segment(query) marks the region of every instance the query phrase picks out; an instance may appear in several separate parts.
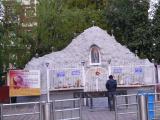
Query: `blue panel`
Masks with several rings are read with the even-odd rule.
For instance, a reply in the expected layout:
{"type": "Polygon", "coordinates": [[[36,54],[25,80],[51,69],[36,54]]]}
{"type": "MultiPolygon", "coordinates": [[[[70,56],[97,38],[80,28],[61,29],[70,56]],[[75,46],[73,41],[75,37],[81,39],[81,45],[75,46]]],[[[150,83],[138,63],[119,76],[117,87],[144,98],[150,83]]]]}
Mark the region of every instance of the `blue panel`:
{"type": "Polygon", "coordinates": [[[113,71],[113,73],[122,73],[122,68],[114,68],[113,71]]]}
{"type": "Polygon", "coordinates": [[[155,94],[154,96],[153,91],[148,91],[140,90],[142,91],[138,91],[138,95],[143,95],[148,97],[148,115],[149,119],[147,120],[153,120],[154,116],[155,112],[154,114],[154,106],[155,102],[154,104],[155,100],[155,94]]]}
{"type": "Polygon", "coordinates": [[[148,92],[148,108],[149,120],[153,120],[151,119],[154,118],[154,112],[153,109],[154,111],[154,106],[155,96],[153,94],[149,94],[148,92]]]}
{"type": "Polygon", "coordinates": [[[62,72],[58,72],[57,75],[57,77],[64,77],[65,76],[65,72],[63,70],[62,72]]]}
{"type": "Polygon", "coordinates": [[[143,73],[143,69],[140,67],[136,67],[135,70],[135,74],[142,74],[143,73]]]}
{"type": "Polygon", "coordinates": [[[74,75],[80,75],[80,70],[74,70],[74,72],[73,70],[71,74],[74,75]]]}

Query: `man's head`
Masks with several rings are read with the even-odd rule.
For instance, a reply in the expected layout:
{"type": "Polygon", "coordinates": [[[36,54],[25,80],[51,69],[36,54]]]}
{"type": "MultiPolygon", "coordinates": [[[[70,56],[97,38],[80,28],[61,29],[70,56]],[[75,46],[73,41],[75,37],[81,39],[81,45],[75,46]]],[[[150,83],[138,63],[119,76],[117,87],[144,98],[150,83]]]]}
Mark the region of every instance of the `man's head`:
{"type": "Polygon", "coordinates": [[[109,79],[113,79],[113,76],[111,75],[109,75],[109,79]]]}

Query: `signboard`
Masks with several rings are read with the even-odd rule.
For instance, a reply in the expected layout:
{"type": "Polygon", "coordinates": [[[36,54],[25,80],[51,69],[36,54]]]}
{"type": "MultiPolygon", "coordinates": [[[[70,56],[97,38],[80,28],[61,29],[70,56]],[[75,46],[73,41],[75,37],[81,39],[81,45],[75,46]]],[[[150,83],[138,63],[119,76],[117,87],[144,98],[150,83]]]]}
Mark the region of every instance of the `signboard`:
{"type": "Polygon", "coordinates": [[[65,72],[63,70],[62,72],[58,72],[57,75],[57,77],[65,77],[65,72]]]}
{"type": "Polygon", "coordinates": [[[40,95],[40,71],[36,70],[10,70],[9,73],[9,94],[11,97],[14,96],[31,96],[40,95]]]}
{"type": "Polygon", "coordinates": [[[72,75],[80,75],[80,70],[74,70],[73,72],[72,70],[72,75]]]}
{"type": "Polygon", "coordinates": [[[115,68],[117,67],[113,68],[113,73],[122,73],[122,68],[119,67],[115,68]]]}
{"type": "Polygon", "coordinates": [[[143,72],[142,68],[140,67],[136,67],[135,70],[135,74],[142,74],[143,72]]]}

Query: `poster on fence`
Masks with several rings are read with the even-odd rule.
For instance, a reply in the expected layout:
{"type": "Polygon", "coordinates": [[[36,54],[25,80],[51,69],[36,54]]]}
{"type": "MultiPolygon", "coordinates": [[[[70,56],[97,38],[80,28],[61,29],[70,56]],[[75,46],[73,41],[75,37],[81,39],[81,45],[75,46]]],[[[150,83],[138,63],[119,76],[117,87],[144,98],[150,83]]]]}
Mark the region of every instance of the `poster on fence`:
{"type": "Polygon", "coordinates": [[[40,95],[40,71],[36,70],[10,70],[9,73],[9,82],[8,80],[9,88],[9,93],[10,97],[15,96],[35,96],[40,95]]]}

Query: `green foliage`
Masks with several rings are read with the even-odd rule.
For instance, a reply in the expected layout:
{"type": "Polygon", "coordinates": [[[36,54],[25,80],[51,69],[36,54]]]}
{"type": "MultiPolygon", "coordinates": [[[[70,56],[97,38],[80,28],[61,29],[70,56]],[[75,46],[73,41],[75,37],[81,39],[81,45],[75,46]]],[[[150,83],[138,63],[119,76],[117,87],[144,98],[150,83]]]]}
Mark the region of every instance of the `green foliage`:
{"type": "MultiPolygon", "coordinates": [[[[0,59],[2,59],[2,64],[4,64],[8,67],[7,68],[9,67],[9,63],[16,64],[20,67],[23,67],[26,62],[26,58],[25,53],[26,52],[24,46],[25,46],[23,42],[24,38],[21,24],[20,25],[18,16],[19,17],[22,11],[21,8],[21,4],[16,2],[13,2],[10,7],[9,9],[6,9],[6,13],[4,19],[1,24],[2,24],[1,27],[2,28],[0,34],[1,56],[4,56],[0,59]]],[[[3,3],[6,8],[7,8],[8,3],[6,2],[8,1],[4,1],[3,3]]]]}
{"type": "Polygon", "coordinates": [[[79,0],[81,1],[73,0],[39,0],[40,4],[38,6],[38,19],[37,34],[37,38],[38,42],[37,44],[38,52],[43,55],[45,53],[50,51],[51,46],[53,46],[56,50],[60,50],[67,46],[71,41],[74,36],[74,33],[77,33],[77,35],[82,32],[83,32],[83,30],[91,26],[93,20],[95,21],[97,25],[103,28],[105,27],[104,20],[103,11],[99,9],[98,10],[98,5],[96,8],[96,4],[95,2],[91,2],[88,0],[79,0]],[[42,48],[46,48],[47,49],[42,49],[42,48]]]}
{"type": "Polygon", "coordinates": [[[153,55],[153,57],[157,60],[155,61],[160,62],[160,3],[159,1],[158,7],[153,20],[152,23],[151,29],[152,37],[152,42],[154,46],[153,51],[152,49],[153,55]]]}
{"type": "MultiPolygon", "coordinates": [[[[100,27],[106,30],[111,34],[113,33],[117,40],[117,41],[126,46],[132,51],[138,50],[138,55],[143,58],[148,58],[150,59],[154,57],[157,61],[160,61],[160,55],[159,53],[160,49],[159,44],[160,46],[160,6],[156,13],[155,17],[152,22],[148,20],[148,12],[149,4],[148,0],[38,0],[39,4],[37,6],[36,10],[36,14],[37,26],[33,26],[30,32],[24,30],[24,28],[19,23],[17,18],[22,14],[22,7],[20,3],[15,3],[12,8],[13,8],[12,15],[6,15],[2,25],[0,25],[0,41],[1,47],[0,54],[4,57],[0,61],[0,65],[5,64],[17,62],[16,63],[18,67],[22,67],[37,53],[41,56],[45,54],[50,53],[54,48],[54,51],[61,50],[67,46],[75,36],[74,33],[78,35],[86,29],[93,25],[92,21],[95,21],[95,25],[100,27]],[[157,44],[153,49],[153,43],[157,44]]],[[[29,16],[33,16],[33,11],[30,11],[27,13],[29,16]]]]}
{"type": "Polygon", "coordinates": [[[133,1],[127,0],[108,0],[107,6],[106,9],[106,15],[105,13],[106,18],[106,22],[109,26],[108,27],[109,32],[114,31],[114,34],[116,38],[120,43],[125,45],[132,51],[136,50],[136,48],[139,52],[140,57],[148,57],[148,49],[150,46],[150,36],[148,31],[150,28],[150,23],[148,19],[148,14],[149,2],[145,0],[131,0],[133,1]]]}

